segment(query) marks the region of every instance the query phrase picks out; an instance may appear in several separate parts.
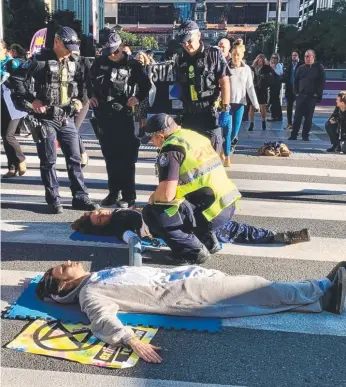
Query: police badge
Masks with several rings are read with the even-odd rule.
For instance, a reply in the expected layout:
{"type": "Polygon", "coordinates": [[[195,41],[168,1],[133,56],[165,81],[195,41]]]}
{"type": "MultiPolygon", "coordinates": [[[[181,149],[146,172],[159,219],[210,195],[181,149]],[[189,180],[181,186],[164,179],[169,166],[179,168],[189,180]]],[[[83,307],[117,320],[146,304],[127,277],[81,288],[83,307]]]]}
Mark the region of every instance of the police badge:
{"type": "Polygon", "coordinates": [[[159,163],[160,167],[165,167],[169,164],[169,160],[167,156],[167,153],[162,153],[159,157],[159,163]]]}
{"type": "Polygon", "coordinates": [[[203,58],[199,58],[197,61],[197,68],[204,68],[204,60],[203,58]]]}

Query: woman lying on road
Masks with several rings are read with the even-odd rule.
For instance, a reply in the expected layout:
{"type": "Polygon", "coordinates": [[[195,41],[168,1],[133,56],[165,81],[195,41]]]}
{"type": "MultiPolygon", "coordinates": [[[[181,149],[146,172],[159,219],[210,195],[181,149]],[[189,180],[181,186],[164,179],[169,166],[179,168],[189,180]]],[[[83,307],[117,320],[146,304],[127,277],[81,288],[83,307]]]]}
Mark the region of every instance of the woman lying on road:
{"type": "MultiPolygon", "coordinates": [[[[143,221],[141,212],[129,209],[117,209],[113,210],[107,209],[98,209],[98,210],[87,212],[80,218],[71,225],[72,229],[82,234],[109,236],[114,236],[121,240],[125,231],[130,230],[137,233],[140,238],[146,237],[150,237],[149,231],[143,221]]],[[[278,233],[267,229],[259,228],[245,224],[241,224],[231,220],[215,232],[219,241],[226,243],[246,243],[250,244],[273,243],[282,243],[289,244],[310,241],[310,235],[308,229],[304,229],[297,231],[289,231],[278,233]]]]}
{"type": "Polygon", "coordinates": [[[91,330],[96,337],[111,345],[121,343],[130,347],[147,362],[160,363],[163,359],[155,352],[161,348],[148,344],[142,343],[134,334],[131,328],[123,325],[117,317],[117,311],[183,316],[230,318],[272,314],[284,311],[311,312],[320,312],[324,310],[338,314],[343,312],[346,290],[346,262],[340,262],[324,279],[301,282],[272,282],[257,276],[231,276],[217,270],[207,269],[197,266],[184,266],[172,268],[145,267],[130,267],[124,266],[92,273],[85,271],[81,263],[68,261],[47,271],[37,285],[36,293],[40,299],[51,298],[60,303],[68,303],[79,302],[81,309],[88,317],[91,323],[91,330]]]}

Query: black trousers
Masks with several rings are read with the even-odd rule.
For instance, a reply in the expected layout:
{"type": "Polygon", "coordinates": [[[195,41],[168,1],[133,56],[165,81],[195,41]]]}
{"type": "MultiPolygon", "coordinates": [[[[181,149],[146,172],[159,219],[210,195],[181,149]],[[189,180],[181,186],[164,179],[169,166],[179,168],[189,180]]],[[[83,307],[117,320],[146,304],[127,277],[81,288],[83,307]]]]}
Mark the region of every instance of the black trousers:
{"type": "MultiPolygon", "coordinates": [[[[329,136],[332,146],[336,147],[341,145],[341,141],[339,137],[338,129],[338,125],[337,123],[333,124],[328,121],[327,122],[325,126],[326,131],[329,136]]],[[[346,153],[346,140],[345,140],[342,145],[341,151],[344,153],[346,153]]]]}
{"type": "Polygon", "coordinates": [[[60,201],[59,189],[59,185],[56,173],[56,167],[55,167],[57,155],[56,146],[56,139],[58,140],[65,158],[69,179],[71,183],[70,188],[74,199],[84,201],[88,201],[88,192],[84,182],[84,177],[81,168],[81,157],[78,131],[75,126],[72,120],[68,120],[64,125],[56,121],[50,121],[46,120],[43,122],[47,125],[49,132],[49,136],[36,145],[40,162],[40,168],[42,181],[45,187],[45,197],[48,204],[60,201]]]}
{"type": "Polygon", "coordinates": [[[186,129],[190,129],[195,131],[209,138],[215,151],[219,154],[221,153],[223,140],[222,134],[222,130],[217,124],[215,113],[211,112],[191,113],[184,112],[182,118],[182,127],[186,129]]]}
{"type": "Polygon", "coordinates": [[[273,119],[283,120],[282,119],[282,108],[281,106],[280,99],[281,83],[275,83],[270,89],[270,95],[271,115],[273,119]]]}
{"type": "Polygon", "coordinates": [[[163,239],[171,249],[173,253],[187,256],[192,254],[203,246],[200,240],[208,231],[218,229],[230,220],[234,212],[234,207],[231,206],[223,210],[212,222],[208,222],[203,215],[201,211],[186,200],[180,206],[178,212],[173,216],[168,216],[164,211],[171,206],[169,205],[166,206],[162,205],[149,204],[145,206],[142,213],[144,221],[152,234],[163,239]]]}
{"type": "Polygon", "coordinates": [[[295,99],[295,96],[293,92],[292,86],[290,84],[286,90],[287,108],[287,121],[289,125],[292,125],[293,119],[292,121],[293,115],[293,107],[295,99]]]}
{"type": "Polygon", "coordinates": [[[291,134],[292,136],[297,137],[301,126],[302,120],[304,118],[304,122],[302,134],[302,138],[308,138],[311,130],[312,125],[312,121],[315,108],[317,101],[315,97],[311,95],[301,95],[301,94],[296,97],[296,107],[293,125],[293,128],[291,134]]]}
{"type": "Polygon", "coordinates": [[[116,198],[121,191],[123,201],[131,202],[136,199],[135,174],[135,167],[138,157],[138,152],[140,144],[140,140],[135,135],[135,129],[133,120],[133,116],[128,115],[125,111],[115,112],[110,116],[104,116],[98,121],[101,129],[99,140],[102,152],[105,159],[108,178],[108,183],[109,193],[116,198]]]}
{"type": "Polygon", "coordinates": [[[5,152],[8,162],[8,169],[11,170],[17,169],[19,164],[25,160],[25,157],[19,144],[15,137],[15,133],[17,129],[20,119],[11,120],[6,104],[1,97],[1,135],[3,142],[5,152]]]}

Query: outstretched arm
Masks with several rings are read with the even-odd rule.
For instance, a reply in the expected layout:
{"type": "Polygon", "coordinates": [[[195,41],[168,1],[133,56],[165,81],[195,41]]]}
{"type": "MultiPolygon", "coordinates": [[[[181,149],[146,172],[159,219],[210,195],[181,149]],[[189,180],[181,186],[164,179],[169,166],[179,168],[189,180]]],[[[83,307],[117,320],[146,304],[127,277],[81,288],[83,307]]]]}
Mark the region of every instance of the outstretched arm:
{"type": "Polygon", "coordinates": [[[97,289],[89,287],[80,293],[80,303],[82,311],[86,313],[91,323],[91,330],[95,337],[111,345],[116,345],[120,343],[130,346],[138,356],[148,362],[160,363],[162,359],[156,352],[159,348],[147,343],[142,343],[135,335],[132,329],[123,325],[117,316],[119,308],[117,304],[112,298],[99,293],[97,289]]]}

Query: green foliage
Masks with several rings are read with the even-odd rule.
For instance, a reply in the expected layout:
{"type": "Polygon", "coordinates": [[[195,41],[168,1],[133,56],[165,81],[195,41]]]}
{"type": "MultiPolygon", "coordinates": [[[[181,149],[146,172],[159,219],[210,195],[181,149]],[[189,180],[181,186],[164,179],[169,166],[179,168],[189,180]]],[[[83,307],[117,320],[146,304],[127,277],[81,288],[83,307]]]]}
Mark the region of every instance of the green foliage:
{"type": "Polygon", "coordinates": [[[51,21],[58,26],[67,26],[73,29],[77,34],[80,38],[82,35],[82,22],[78,19],[76,19],[76,13],[72,11],[68,10],[56,10],[51,16],[51,21]]]}
{"type": "Polygon", "coordinates": [[[339,63],[342,63],[346,61],[346,49],[344,33],[346,28],[346,1],[338,1],[332,9],[317,12],[313,17],[308,20],[307,24],[303,27],[298,36],[297,43],[300,48],[304,50],[311,48],[315,50],[318,59],[327,65],[334,67],[339,63]]]}
{"type": "Polygon", "coordinates": [[[159,47],[157,42],[155,38],[153,37],[147,37],[143,36],[145,37],[138,37],[138,46],[140,46],[144,49],[158,49],[159,47]]]}
{"type": "MultiPolygon", "coordinates": [[[[158,49],[159,47],[157,42],[155,38],[153,37],[149,37],[137,35],[133,33],[131,33],[124,31],[117,31],[118,34],[121,38],[123,43],[127,43],[131,48],[137,47],[135,48],[148,49],[158,49]]],[[[105,43],[108,35],[110,31],[110,29],[105,28],[99,31],[100,38],[99,40],[101,45],[105,43]]]]}
{"type": "Polygon", "coordinates": [[[49,17],[48,9],[47,9],[43,0],[11,0],[10,3],[6,1],[3,8],[4,16],[4,38],[9,44],[16,43],[21,45],[26,48],[28,48],[32,38],[36,31],[45,27],[49,17]]]}
{"type": "MultiPolygon", "coordinates": [[[[335,67],[340,63],[346,62],[346,46],[345,41],[346,19],[346,0],[340,0],[335,3],[334,8],[318,11],[313,17],[309,18],[307,24],[299,31],[295,25],[280,25],[279,38],[279,52],[283,60],[289,58],[291,53],[295,49],[302,51],[309,49],[315,49],[318,60],[329,66],[335,67]]],[[[267,23],[261,23],[258,27],[254,34],[248,36],[252,43],[248,48],[249,56],[251,59],[261,52],[268,57],[272,54],[274,48],[275,22],[272,21],[267,23]]]]}

